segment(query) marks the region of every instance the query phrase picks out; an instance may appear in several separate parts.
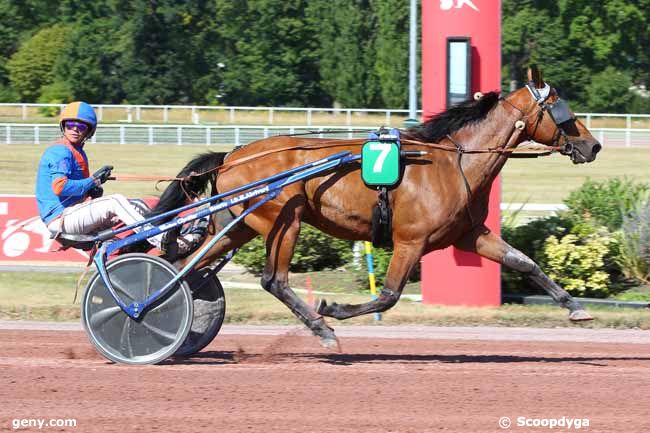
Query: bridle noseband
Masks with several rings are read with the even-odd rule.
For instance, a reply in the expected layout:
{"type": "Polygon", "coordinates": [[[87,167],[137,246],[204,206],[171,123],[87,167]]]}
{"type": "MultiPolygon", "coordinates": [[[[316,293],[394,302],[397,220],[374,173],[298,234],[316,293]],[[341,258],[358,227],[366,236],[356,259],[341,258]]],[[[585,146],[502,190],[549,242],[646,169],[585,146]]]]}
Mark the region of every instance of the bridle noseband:
{"type": "Polygon", "coordinates": [[[567,102],[559,97],[554,103],[549,103],[548,98],[552,95],[557,95],[555,89],[546,84],[547,88],[541,89],[543,93],[538,89],[533,82],[528,82],[526,87],[540,109],[537,116],[532,134],[528,133],[529,137],[534,136],[540,123],[547,112],[557,128],[553,135],[553,140],[551,146],[558,147],[560,154],[569,156],[573,160],[575,156],[574,151],[574,145],[570,140],[565,129],[569,122],[575,121],[576,117],[571,113],[567,102]],[[559,147],[559,142],[560,138],[564,138],[564,144],[559,147]]]}

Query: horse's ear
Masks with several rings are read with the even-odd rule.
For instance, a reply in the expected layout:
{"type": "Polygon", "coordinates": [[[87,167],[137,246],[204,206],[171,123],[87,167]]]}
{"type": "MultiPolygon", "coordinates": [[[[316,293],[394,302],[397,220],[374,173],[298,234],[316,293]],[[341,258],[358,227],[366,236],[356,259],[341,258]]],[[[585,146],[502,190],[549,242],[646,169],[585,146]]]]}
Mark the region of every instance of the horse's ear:
{"type": "Polygon", "coordinates": [[[543,88],[545,84],[543,78],[542,73],[538,68],[536,64],[532,64],[528,69],[528,80],[534,82],[535,86],[538,88],[543,88]]]}

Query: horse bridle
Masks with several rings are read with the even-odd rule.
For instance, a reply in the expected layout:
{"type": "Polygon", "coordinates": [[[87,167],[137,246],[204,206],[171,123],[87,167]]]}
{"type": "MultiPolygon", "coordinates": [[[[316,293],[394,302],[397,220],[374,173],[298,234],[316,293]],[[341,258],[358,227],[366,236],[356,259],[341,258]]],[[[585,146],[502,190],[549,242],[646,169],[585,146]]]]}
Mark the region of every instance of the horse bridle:
{"type": "Polygon", "coordinates": [[[526,87],[537,104],[541,108],[538,112],[537,117],[532,134],[528,133],[529,137],[533,136],[547,111],[556,128],[553,137],[552,146],[556,146],[561,154],[569,156],[573,161],[574,157],[574,146],[569,137],[565,128],[569,125],[569,123],[575,121],[576,117],[570,112],[568,104],[566,101],[558,97],[554,103],[549,103],[548,100],[551,95],[557,95],[556,89],[550,87],[546,95],[541,94],[533,82],[527,82],[526,87]],[[564,138],[564,142],[563,146],[558,146],[560,138],[564,138]]]}

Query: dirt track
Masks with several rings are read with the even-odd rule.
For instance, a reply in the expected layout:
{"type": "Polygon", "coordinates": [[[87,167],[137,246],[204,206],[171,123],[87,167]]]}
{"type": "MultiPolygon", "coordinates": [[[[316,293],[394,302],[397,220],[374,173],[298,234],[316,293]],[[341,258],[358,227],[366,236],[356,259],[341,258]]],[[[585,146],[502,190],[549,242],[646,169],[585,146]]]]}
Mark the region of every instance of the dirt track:
{"type": "Polygon", "coordinates": [[[650,338],[642,331],[619,333],[603,330],[611,342],[629,339],[635,343],[600,342],[597,334],[576,332],[574,338],[587,335],[582,342],[532,341],[511,341],[517,339],[540,340],[563,334],[561,330],[506,331],[475,331],[451,328],[446,338],[438,327],[430,336],[426,328],[411,328],[414,338],[399,338],[403,331],[385,332],[393,338],[376,338],[382,328],[369,327],[368,337],[357,337],[365,332],[341,329],[343,353],[335,354],[320,348],[314,339],[283,328],[257,328],[270,335],[239,335],[248,328],[227,328],[201,356],[156,366],[132,367],[111,364],[99,357],[80,330],[19,330],[0,325],[0,431],[12,431],[12,419],[44,418],[77,419],[77,428],[45,428],[41,431],[112,432],[393,432],[555,432],[559,431],[616,432],[650,432],[647,414],[650,401],[650,338]],[[589,427],[576,428],[518,427],[517,418],[564,418],[589,419],[589,427]],[[497,422],[506,415],[514,425],[503,431],[497,422]]]}

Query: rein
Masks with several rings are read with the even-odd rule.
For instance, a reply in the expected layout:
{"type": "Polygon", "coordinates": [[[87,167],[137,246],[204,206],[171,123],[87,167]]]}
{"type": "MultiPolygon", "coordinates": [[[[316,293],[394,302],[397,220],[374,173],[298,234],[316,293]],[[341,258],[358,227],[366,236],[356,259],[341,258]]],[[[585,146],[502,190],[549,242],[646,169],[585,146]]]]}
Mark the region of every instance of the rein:
{"type": "MultiPolygon", "coordinates": [[[[212,173],[216,174],[225,172],[232,168],[271,154],[292,150],[308,150],[346,146],[363,145],[363,139],[335,139],[311,144],[294,145],[268,150],[230,161],[225,160],[223,164],[206,171],[199,173],[194,172],[182,177],[171,177],[128,175],[115,175],[111,180],[169,182],[178,181],[182,184],[192,178],[212,173]]],[[[465,154],[497,154],[506,155],[513,158],[533,158],[547,156],[555,152],[562,152],[565,147],[555,145],[551,146],[545,145],[530,146],[523,148],[517,148],[511,147],[511,140],[507,140],[502,146],[482,149],[466,149],[449,135],[445,137],[455,145],[451,146],[438,143],[432,143],[406,138],[399,139],[402,144],[426,147],[437,150],[457,153],[460,157],[465,154]]],[[[327,131],[313,131],[306,133],[291,134],[285,136],[299,136],[320,134],[327,131]]],[[[503,97],[502,100],[524,115],[524,111],[503,97]]],[[[509,137],[519,128],[513,127],[509,137]]],[[[232,155],[231,151],[226,158],[232,155]]],[[[351,131],[342,131],[347,133],[351,131]]]]}
{"type": "MultiPolygon", "coordinates": [[[[514,148],[497,147],[484,149],[466,149],[460,145],[456,146],[449,146],[437,143],[430,143],[412,139],[400,138],[402,144],[427,147],[433,149],[463,154],[499,154],[506,155],[510,154],[510,157],[518,157],[516,154],[518,153],[527,158],[545,156],[560,150],[561,146],[555,146],[539,145],[535,147],[522,148],[518,150],[514,148]]],[[[181,178],[161,179],[162,180],[178,180],[185,181],[192,177],[205,175],[212,172],[219,173],[227,171],[232,168],[253,160],[272,154],[292,150],[308,150],[357,145],[363,145],[364,142],[360,139],[343,140],[337,139],[318,143],[303,145],[295,145],[272,149],[230,161],[225,161],[222,165],[201,173],[194,173],[181,178]]],[[[448,135],[446,138],[451,139],[448,135]]]]}

